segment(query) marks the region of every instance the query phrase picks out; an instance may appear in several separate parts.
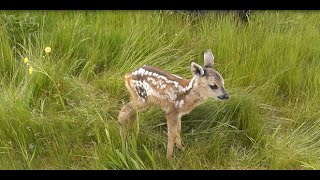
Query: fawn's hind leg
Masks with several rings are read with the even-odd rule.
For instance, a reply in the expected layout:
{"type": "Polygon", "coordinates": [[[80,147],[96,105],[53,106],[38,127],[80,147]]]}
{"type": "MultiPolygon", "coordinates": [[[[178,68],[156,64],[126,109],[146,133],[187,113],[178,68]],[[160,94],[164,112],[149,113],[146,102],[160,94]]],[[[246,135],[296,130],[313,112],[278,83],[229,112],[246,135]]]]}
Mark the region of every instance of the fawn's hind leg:
{"type": "Polygon", "coordinates": [[[118,119],[120,124],[120,133],[121,137],[125,139],[126,133],[126,128],[130,128],[132,126],[136,119],[136,111],[138,111],[142,112],[146,110],[148,106],[144,103],[133,103],[132,101],[130,102],[129,102],[123,106],[119,113],[118,119]]]}

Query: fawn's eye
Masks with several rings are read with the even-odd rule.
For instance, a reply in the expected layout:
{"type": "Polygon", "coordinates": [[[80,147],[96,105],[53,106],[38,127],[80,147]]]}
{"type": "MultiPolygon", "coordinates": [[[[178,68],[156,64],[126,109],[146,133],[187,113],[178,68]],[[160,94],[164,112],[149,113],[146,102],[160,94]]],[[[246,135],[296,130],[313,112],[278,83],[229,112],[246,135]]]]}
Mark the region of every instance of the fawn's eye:
{"type": "Polygon", "coordinates": [[[217,85],[209,85],[209,86],[212,90],[216,90],[218,88],[217,85]]]}

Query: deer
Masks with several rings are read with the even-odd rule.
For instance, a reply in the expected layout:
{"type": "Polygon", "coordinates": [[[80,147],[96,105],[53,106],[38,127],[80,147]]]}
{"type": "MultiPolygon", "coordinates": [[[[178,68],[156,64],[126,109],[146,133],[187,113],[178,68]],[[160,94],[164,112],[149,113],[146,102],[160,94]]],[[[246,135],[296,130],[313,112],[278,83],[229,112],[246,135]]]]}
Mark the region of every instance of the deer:
{"type": "Polygon", "coordinates": [[[174,145],[181,151],[185,150],[181,137],[181,117],[191,112],[195,108],[209,98],[217,100],[227,100],[229,96],[224,86],[224,80],[220,73],[214,69],[214,57],[210,49],[204,51],[204,65],[203,67],[192,61],[190,69],[193,77],[189,79],[185,79],[177,75],[169,73],[157,67],[145,65],[124,76],[125,86],[129,92],[131,101],[123,105],[119,113],[118,118],[120,129],[120,136],[125,139],[126,135],[126,128],[130,128],[135,121],[137,112],[142,112],[146,110],[151,106],[158,106],[165,112],[167,127],[167,151],[166,158],[170,160],[173,158],[174,145]]]}

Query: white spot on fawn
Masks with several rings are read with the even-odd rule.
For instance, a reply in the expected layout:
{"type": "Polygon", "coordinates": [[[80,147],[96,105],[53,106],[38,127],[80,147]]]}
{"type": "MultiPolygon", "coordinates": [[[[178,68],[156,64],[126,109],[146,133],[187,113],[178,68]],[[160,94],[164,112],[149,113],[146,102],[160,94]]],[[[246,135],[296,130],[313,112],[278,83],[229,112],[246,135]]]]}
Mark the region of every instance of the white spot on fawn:
{"type": "Polygon", "coordinates": [[[177,108],[181,108],[183,106],[184,102],[184,100],[180,100],[179,102],[179,100],[175,102],[175,107],[177,108]]]}
{"type": "Polygon", "coordinates": [[[184,79],[183,78],[177,75],[173,74],[172,75],[180,79],[184,79]]]}
{"type": "Polygon", "coordinates": [[[169,89],[168,89],[165,91],[167,95],[168,95],[171,100],[176,100],[177,96],[176,91],[175,91],[171,88],[169,89]]]}

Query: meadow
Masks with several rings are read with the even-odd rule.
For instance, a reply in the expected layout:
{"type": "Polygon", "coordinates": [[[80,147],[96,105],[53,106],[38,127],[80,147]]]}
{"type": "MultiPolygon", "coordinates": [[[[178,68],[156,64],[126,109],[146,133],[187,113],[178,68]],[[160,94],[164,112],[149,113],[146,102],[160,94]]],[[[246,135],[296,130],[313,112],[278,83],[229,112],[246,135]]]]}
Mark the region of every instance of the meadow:
{"type": "Polygon", "coordinates": [[[0,169],[200,169],[320,169],[320,20],[320,11],[252,11],[249,23],[241,23],[232,14],[218,15],[211,12],[200,16],[168,11],[0,11],[0,169]],[[165,115],[159,108],[154,107],[143,113],[139,113],[137,121],[127,142],[121,142],[117,118],[119,110],[129,99],[129,94],[124,85],[123,75],[145,64],[155,66],[186,78],[191,78],[190,65],[192,61],[203,65],[203,51],[209,47],[215,56],[215,67],[225,79],[225,86],[231,97],[226,101],[208,100],[189,114],[182,117],[182,138],[186,149],[183,153],[175,149],[173,161],[168,161],[165,156],[167,140],[165,115]]]}

